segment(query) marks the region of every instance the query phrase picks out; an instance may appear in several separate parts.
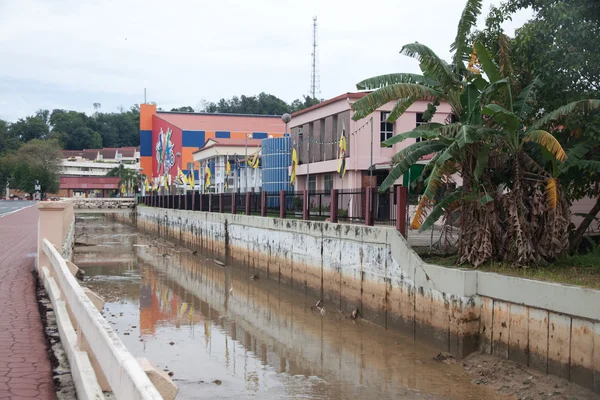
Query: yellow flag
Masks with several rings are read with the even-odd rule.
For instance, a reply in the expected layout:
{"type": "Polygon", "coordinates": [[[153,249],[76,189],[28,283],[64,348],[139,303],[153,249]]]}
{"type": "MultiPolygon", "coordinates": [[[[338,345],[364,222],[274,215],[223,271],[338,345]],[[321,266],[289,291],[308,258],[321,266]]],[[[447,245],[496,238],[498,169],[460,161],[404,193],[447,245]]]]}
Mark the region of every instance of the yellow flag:
{"type": "Polygon", "coordinates": [[[148,180],[146,177],[144,180],[145,190],[145,192],[149,192],[150,190],[148,180]]]}
{"type": "Polygon", "coordinates": [[[193,167],[190,171],[188,181],[192,190],[194,189],[195,183],[194,170],[193,167]]]}
{"type": "Polygon", "coordinates": [[[292,161],[291,170],[290,181],[290,185],[295,185],[296,181],[296,168],[298,164],[298,162],[297,153],[295,148],[293,148],[292,151],[292,161]]]}
{"type": "Polygon", "coordinates": [[[205,188],[207,188],[210,186],[211,182],[211,171],[208,165],[207,165],[205,169],[205,188]]]}
{"type": "Polygon", "coordinates": [[[183,185],[187,183],[188,183],[187,178],[181,169],[178,167],[177,177],[176,182],[183,185]]]}
{"type": "Polygon", "coordinates": [[[255,153],[254,153],[249,161],[249,166],[254,169],[256,169],[259,165],[259,154],[260,150],[259,150],[255,153]]]}
{"type": "Polygon", "coordinates": [[[225,179],[225,189],[226,191],[229,187],[228,182],[228,178],[231,172],[231,168],[229,160],[228,159],[226,164],[225,179]]]}
{"type": "Polygon", "coordinates": [[[337,171],[339,174],[340,178],[344,178],[344,176],[346,172],[346,155],[347,147],[346,142],[345,131],[343,128],[342,133],[342,135],[339,142],[339,152],[338,167],[337,171]]]}

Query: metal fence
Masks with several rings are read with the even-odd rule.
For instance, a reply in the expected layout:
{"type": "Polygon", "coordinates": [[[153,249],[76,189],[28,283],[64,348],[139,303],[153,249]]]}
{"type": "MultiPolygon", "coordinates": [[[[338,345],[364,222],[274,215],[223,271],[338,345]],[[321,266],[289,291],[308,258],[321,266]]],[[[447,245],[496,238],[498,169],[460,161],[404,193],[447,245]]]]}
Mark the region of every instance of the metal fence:
{"type": "MultiPolygon", "coordinates": [[[[332,205],[332,192],[322,191],[309,192],[306,194],[307,204],[305,209],[305,192],[263,192],[210,194],[190,193],[178,195],[162,195],[154,194],[147,196],[139,197],[138,201],[150,206],[174,209],[230,213],[235,209],[235,213],[254,215],[264,215],[272,217],[279,217],[283,212],[286,218],[293,218],[300,219],[304,218],[304,211],[307,211],[309,219],[320,220],[331,220],[333,210],[337,212],[338,221],[343,223],[366,224],[367,216],[370,211],[372,224],[394,226],[397,218],[397,195],[395,189],[382,193],[364,188],[358,189],[337,190],[337,203],[332,205]],[[369,208],[368,196],[371,196],[371,203],[369,208]]],[[[410,196],[407,202],[407,214],[414,210],[418,197],[410,196]]]]}

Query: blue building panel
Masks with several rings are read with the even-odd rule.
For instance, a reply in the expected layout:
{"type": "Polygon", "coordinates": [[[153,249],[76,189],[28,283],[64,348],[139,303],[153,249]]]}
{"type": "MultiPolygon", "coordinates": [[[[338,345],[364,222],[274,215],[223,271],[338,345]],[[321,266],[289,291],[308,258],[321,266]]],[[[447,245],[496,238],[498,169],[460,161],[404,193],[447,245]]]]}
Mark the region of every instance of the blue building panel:
{"type": "MultiPolygon", "coordinates": [[[[291,142],[289,137],[281,138],[268,138],[262,140],[262,156],[261,165],[263,178],[262,180],[263,190],[270,192],[278,192],[282,190],[290,191],[289,176],[289,168],[291,164],[291,142]]],[[[279,197],[268,197],[268,207],[279,207],[279,197]]]]}
{"type": "Polygon", "coordinates": [[[140,156],[143,157],[148,156],[152,157],[152,131],[150,130],[141,130],[140,133],[140,156]]]}
{"type": "Polygon", "coordinates": [[[231,133],[228,131],[216,131],[215,134],[215,138],[225,138],[229,139],[231,137],[231,133]]]}
{"type": "Polygon", "coordinates": [[[254,140],[255,139],[267,139],[268,137],[268,136],[267,132],[253,132],[252,136],[254,140]]]}
{"type": "Polygon", "coordinates": [[[182,147],[196,147],[200,148],[204,147],[205,141],[205,131],[198,131],[182,130],[182,147]]]}

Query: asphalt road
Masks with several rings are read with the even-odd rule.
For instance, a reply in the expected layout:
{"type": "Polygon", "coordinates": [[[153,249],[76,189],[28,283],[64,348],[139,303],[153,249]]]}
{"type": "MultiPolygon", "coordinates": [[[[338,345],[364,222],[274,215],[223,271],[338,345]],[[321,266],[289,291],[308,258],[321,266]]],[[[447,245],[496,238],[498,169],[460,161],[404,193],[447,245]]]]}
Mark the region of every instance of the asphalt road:
{"type": "Polygon", "coordinates": [[[0,200],[0,217],[7,214],[32,205],[36,203],[35,201],[12,201],[0,200]]]}

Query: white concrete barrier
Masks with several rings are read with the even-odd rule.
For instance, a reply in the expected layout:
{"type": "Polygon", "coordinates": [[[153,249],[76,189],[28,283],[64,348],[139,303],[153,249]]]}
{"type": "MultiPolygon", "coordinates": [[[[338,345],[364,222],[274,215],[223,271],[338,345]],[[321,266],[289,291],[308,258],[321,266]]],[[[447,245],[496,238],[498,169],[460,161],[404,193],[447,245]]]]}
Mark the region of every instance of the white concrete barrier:
{"type": "Polygon", "coordinates": [[[57,320],[60,320],[61,340],[67,352],[79,398],[99,399],[101,395],[97,379],[92,380],[90,370],[90,361],[82,348],[88,345],[93,356],[92,365],[96,360],[103,374],[106,380],[116,398],[129,400],[142,399],[163,399],[137,361],[130,353],[73,276],[63,258],[50,241],[43,239],[42,244],[43,252],[51,265],[40,265],[45,285],[57,311],[57,320]],[[75,321],[77,332],[66,321],[70,314],[75,321]]]}
{"type": "Polygon", "coordinates": [[[72,200],[74,203],[75,208],[86,208],[90,209],[101,208],[132,208],[135,204],[135,198],[73,198],[72,200]]]}

